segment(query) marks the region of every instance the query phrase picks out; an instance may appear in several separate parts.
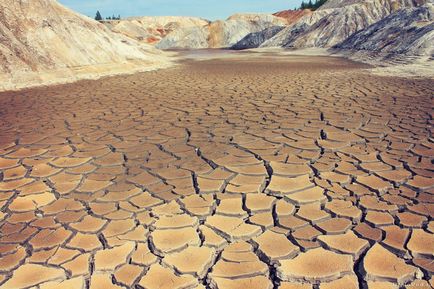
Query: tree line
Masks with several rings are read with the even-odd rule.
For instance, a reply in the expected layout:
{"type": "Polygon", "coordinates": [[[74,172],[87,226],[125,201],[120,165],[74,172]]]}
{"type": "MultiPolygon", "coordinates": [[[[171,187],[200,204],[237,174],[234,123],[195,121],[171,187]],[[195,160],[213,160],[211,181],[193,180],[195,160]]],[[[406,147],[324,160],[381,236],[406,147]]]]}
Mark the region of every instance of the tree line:
{"type": "MultiPolygon", "coordinates": [[[[104,20],[104,19],[99,11],[96,12],[95,20],[100,21],[104,20]]],[[[111,16],[105,18],[105,20],[120,20],[121,18],[121,16],[119,15],[116,17],[114,14],[113,16],[109,17],[111,16]]]]}
{"type": "Polygon", "coordinates": [[[313,11],[317,9],[324,4],[327,0],[314,0],[316,1],[309,0],[308,2],[302,1],[301,5],[299,9],[309,9],[313,11]]]}

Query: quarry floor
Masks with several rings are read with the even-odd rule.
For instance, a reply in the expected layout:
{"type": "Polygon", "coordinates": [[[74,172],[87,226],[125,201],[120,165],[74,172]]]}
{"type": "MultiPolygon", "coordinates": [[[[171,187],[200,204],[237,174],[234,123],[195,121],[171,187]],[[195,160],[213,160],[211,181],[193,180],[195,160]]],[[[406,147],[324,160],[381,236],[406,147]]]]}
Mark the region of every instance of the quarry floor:
{"type": "Polygon", "coordinates": [[[376,76],[365,72],[366,66],[338,58],[305,56],[269,57],[252,56],[205,60],[186,60],[176,67],[161,70],[0,94],[0,288],[76,289],[148,288],[290,289],[433,288],[434,206],[433,80],[376,76]]]}

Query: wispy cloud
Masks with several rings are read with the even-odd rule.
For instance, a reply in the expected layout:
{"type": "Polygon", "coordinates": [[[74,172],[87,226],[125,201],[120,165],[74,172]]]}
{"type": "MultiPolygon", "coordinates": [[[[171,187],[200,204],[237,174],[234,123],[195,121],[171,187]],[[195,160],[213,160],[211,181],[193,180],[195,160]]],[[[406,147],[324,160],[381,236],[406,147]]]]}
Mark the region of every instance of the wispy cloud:
{"type": "Polygon", "coordinates": [[[242,12],[274,12],[286,9],[290,9],[294,8],[300,4],[302,0],[207,0],[58,0],[63,4],[83,14],[93,17],[98,9],[104,17],[119,14],[124,17],[129,16],[154,15],[173,15],[196,16],[211,19],[220,19],[225,18],[232,14],[242,12]]]}

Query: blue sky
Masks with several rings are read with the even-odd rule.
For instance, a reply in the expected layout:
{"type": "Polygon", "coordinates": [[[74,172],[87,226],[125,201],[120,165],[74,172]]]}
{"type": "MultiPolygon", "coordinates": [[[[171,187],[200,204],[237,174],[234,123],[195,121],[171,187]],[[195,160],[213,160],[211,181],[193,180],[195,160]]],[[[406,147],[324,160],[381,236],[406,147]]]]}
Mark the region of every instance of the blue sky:
{"type": "Polygon", "coordinates": [[[59,0],[59,2],[83,14],[93,17],[98,9],[103,17],[120,14],[122,17],[148,15],[174,15],[197,16],[213,20],[226,18],[232,14],[240,12],[274,12],[282,10],[291,9],[299,6],[302,0],[59,0]]]}

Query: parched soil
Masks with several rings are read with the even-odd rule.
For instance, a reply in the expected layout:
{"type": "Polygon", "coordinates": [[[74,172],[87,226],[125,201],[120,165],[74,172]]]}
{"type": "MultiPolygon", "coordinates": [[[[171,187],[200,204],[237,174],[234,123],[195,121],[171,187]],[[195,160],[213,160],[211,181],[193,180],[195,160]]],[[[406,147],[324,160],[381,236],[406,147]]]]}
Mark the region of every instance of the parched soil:
{"type": "Polygon", "coordinates": [[[367,74],[361,65],[338,58],[253,56],[201,61],[190,60],[170,69],[0,94],[0,288],[87,288],[94,289],[130,288],[309,289],[408,288],[432,288],[434,240],[434,188],[432,127],[434,80],[381,77],[367,74]]]}

